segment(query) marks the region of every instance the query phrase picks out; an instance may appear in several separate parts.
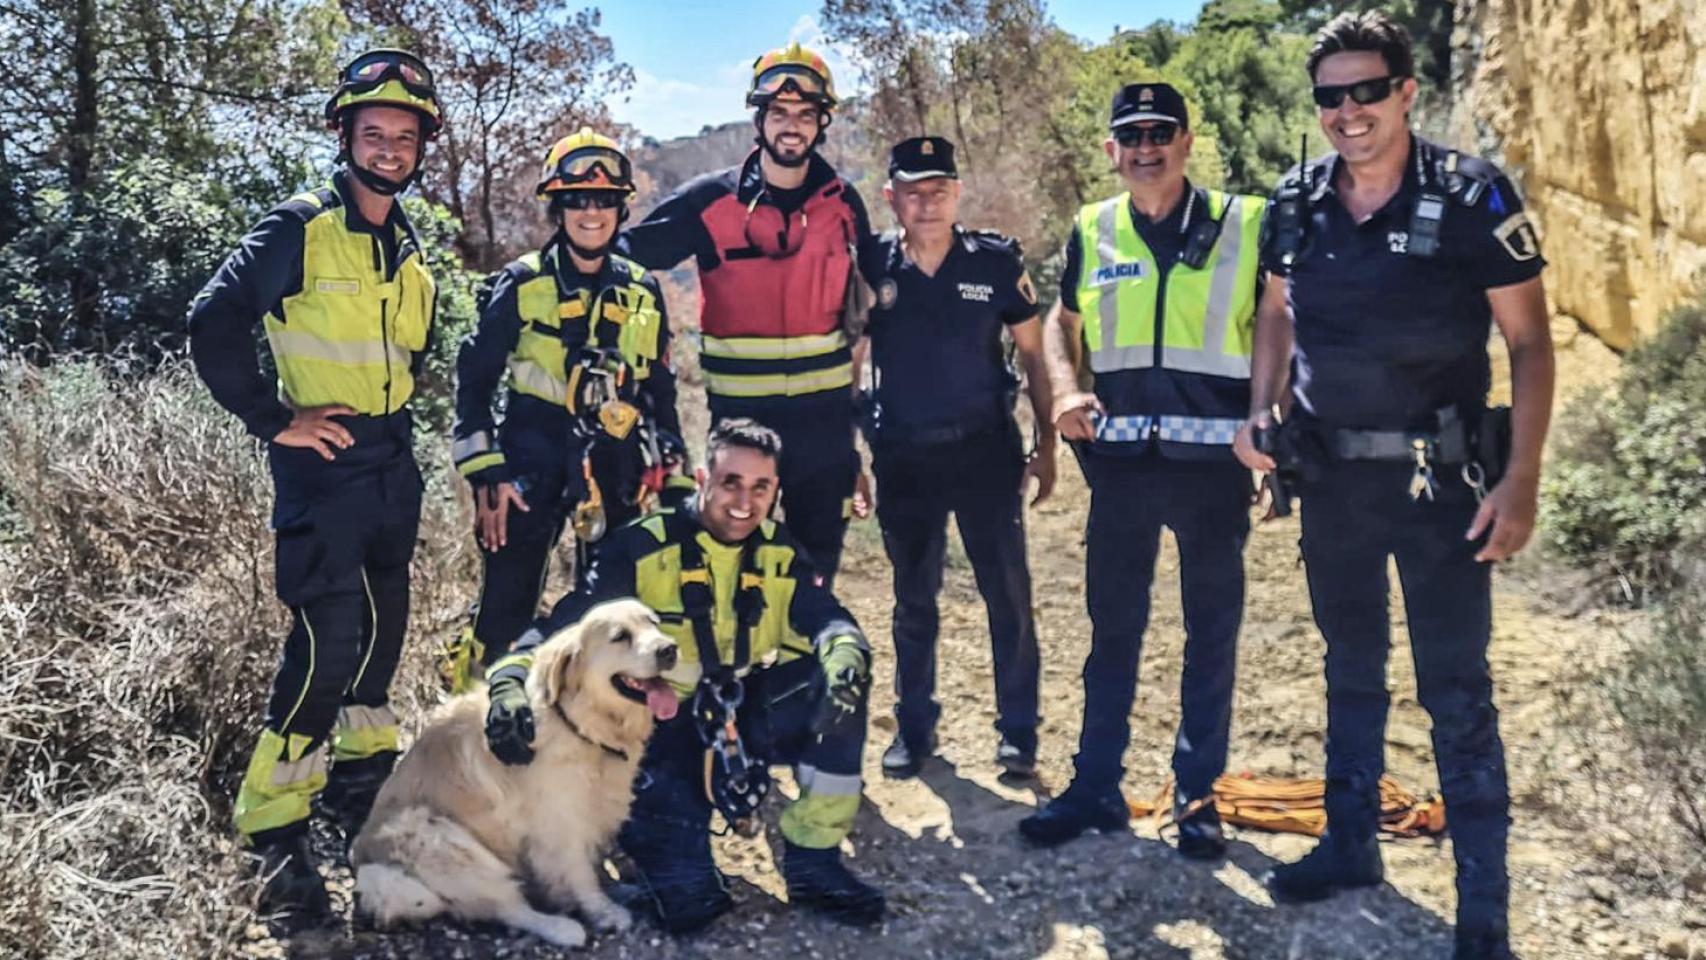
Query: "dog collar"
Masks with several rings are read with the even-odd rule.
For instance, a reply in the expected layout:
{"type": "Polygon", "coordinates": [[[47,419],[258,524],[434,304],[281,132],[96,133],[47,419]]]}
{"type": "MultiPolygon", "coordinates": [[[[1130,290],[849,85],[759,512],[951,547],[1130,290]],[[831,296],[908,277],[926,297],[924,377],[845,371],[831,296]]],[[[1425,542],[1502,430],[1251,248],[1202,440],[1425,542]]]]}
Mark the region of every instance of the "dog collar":
{"type": "Polygon", "coordinates": [[[629,754],[625,751],[594,739],[583,732],[568,716],[559,703],[554,701],[552,705],[557,715],[572,733],[589,743],[598,747],[606,753],[626,762],[630,759],[629,754]]]}

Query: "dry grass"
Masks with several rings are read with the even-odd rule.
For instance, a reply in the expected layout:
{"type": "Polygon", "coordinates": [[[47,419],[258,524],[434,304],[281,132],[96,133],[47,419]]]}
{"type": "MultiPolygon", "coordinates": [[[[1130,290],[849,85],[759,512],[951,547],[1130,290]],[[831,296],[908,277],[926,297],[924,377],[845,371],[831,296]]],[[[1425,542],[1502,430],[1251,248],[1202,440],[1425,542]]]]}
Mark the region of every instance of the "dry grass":
{"type": "MultiPolygon", "coordinates": [[[[90,361],[8,369],[0,386],[0,527],[0,629],[13,658],[0,683],[0,955],[26,957],[219,956],[232,954],[251,920],[252,891],[229,830],[230,802],[257,728],[286,619],[272,594],[271,486],[258,448],[206,394],[186,362],[176,360],[146,378],[125,379],[90,361]]],[[[422,533],[424,562],[417,564],[416,643],[465,602],[467,558],[455,490],[434,461],[422,533]]],[[[432,696],[423,657],[410,655],[406,702],[432,696]]]]}

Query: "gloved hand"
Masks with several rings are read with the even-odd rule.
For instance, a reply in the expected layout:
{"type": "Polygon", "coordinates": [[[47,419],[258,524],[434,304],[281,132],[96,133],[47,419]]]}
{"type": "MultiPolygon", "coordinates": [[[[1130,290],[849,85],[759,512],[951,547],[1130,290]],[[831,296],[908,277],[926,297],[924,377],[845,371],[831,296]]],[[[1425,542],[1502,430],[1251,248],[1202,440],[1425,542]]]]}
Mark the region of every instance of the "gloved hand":
{"type": "Polygon", "coordinates": [[[534,718],[523,681],[520,677],[499,675],[491,681],[488,692],[490,703],[485,726],[485,732],[489,748],[494,756],[507,765],[527,765],[534,757],[532,746],[535,734],[534,718]]]}
{"type": "Polygon", "coordinates": [[[870,682],[870,656],[855,636],[841,635],[830,639],[820,646],[818,656],[827,679],[827,691],[813,719],[813,731],[820,735],[828,734],[847,724],[853,723],[865,704],[870,682]]]}

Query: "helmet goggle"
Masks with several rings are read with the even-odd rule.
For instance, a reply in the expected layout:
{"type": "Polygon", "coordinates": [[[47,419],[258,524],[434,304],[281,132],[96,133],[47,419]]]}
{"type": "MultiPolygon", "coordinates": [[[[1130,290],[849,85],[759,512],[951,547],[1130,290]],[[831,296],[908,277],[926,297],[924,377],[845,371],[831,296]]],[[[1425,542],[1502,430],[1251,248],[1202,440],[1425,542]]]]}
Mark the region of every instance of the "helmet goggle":
{"type": "Polygon", "coordinates": [[[564,190],[616,190],[632,192],[633,188],[632,165],[626,156],[619,152],[605,148],[593,147],[573,151],[558,160],[554,168],[548,168],[547,178],[538,191],[543,194],[564,190]]]}
{"type": "Polygon", "coordinates": [[[763,71],[756,79],[748,99],[751,105],[792,94],[792,99],[811,100],[829,106],[835,103],[822,74],[808,67],[797,64],[782,64],[763,71]]]}
{"type": "Polygon", "coordinates": [[[350,92],[363,92],[377,87],[388,79],[398,79],[411,93],[424,98],[435,97],[435,88],[431,71],[417,58],[402,51],[382,51],[370,52],[354,60],[345,71],[344,82],[345,89],[350,92]]]}

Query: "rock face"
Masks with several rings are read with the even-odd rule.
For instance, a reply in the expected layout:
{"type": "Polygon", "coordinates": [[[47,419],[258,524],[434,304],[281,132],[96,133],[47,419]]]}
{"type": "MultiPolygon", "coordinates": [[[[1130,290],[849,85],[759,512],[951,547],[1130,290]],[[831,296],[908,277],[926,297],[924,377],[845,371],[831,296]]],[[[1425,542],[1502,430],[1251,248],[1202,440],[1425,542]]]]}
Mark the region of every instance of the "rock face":
{"type": "Polygon", "coordinates": [[[1458,0],[1454,64],[1457,97],[1452,121],[1460,142],[1473,142],[1515,176],[1542,231],[1545,253],[1552,266],[1545,278],[1557,312],[1576,317],[1619,350],[1655,328],[1665,311],[1706,283],[1706,3],[1701,0],[1458,0]]]}

